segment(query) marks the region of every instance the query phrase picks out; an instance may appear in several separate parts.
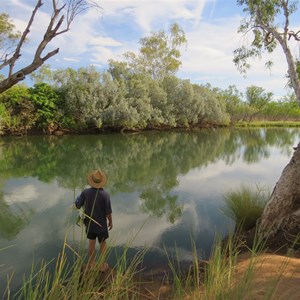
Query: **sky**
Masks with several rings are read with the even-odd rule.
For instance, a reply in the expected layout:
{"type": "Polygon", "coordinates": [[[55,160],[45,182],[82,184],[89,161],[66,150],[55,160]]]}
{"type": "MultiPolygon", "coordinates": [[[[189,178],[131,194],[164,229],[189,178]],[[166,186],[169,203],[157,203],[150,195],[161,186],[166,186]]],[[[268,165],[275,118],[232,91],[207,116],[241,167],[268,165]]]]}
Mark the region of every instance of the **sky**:
{"type": "MultiPolygon", "coordinates": [[[[244,17],[243,8],[237,5],[235,0],[122,0],[93,0],[101,6],[101,10],[89,10],[77,16],[71,27],[70,31],[55,38],[45,50],[50,51],[58,47],[60,52],[46,62],[52,69],[65,68],[71,68],[76,69],[93,65],[100,71],[107,69],[107,63],[109,59],[124,61],[123,54],[129,51],[138,52],[140,39],[160,30],[168,31],[171,24],[178,23],[185,33],[187,40],[187,45],[181,48],[181,59],[182,64],[177,76],[183,79],[190,79],[191,83],[208,84],[225,90],[229,85],[236,85],[239,91],[244,93],[246,88],[252,85],[263,87],[266,92],[273,92],[275,101],[288,93],[286,82],[287,64],[282,51],[278,50],[271,55],[274,65],[270,72],[264,66],[266,59],[252,61],[252,67],[246,78],[239,73],[233,62],[233,50],[252,41],[251,35],[243,36],[237,32],[239,24],[244,17]]],[[[20,66],[30,62],[35,45],[42,37],[51,15],[52,1],[44,0],[44,4],[39,10],[29,36],[29,41],[24,49],[19,62],[20,66]]],[[[32,13],[36,0],[0,0],[0,12],[8,13],[19,31],[23,31],[32,13]]],[[[300,29],[299,11],[291,21],[290,28],[295,31],[300,29]]],[[[293,42],[290,46],[293,54],[298,57],[300,48],[300,42],[293,42]]],[[[59,0],[60,4],[64,0],[59,0]]]]}

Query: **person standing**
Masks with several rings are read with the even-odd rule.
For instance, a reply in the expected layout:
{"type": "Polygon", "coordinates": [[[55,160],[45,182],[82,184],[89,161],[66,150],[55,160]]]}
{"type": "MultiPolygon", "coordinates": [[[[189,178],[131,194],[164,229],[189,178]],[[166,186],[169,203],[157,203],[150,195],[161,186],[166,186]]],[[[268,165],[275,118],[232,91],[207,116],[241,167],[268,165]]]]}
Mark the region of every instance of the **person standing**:
{"type": "MultiPolygon", "coordinates": [[[[84,223],[88,240],[89,240],[88,252],[89,256],[88,266],[90,267],[95,264],[95,257],[96,237],[100,245],[100,255],[105,257],[106,251],[106,241],[109,236],[108,230],[113,229],[112,215],[112,211],[110,197],[107,191],[103,189],[107,181],[106,174],[100,170],[93,170],[87,175],[87,180],[90,187],[83,190],[80,195],[76,198],[75,205],[77,209],[84,207],[84,223]]],[[[108,264],[104,262],[99,269],[103,272],[108,269],[108,264]]]]}

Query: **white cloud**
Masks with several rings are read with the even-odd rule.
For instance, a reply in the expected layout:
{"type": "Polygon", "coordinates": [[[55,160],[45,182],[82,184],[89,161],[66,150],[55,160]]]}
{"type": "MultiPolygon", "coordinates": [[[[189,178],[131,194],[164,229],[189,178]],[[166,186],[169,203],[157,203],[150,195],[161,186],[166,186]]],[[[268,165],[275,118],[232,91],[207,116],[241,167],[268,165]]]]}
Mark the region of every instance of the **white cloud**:
{"type": "Polygon", "coordinates": [[[3,190],[4,193],[3,198],[5,202],[9,205],[18,205],[26,203],[30,207],[34,208],[35,212],[41,211],[53,206],[65,197],[66,190],[57,187],[57,184],[49,185],[42,182],[34,178],[28,178],[21,180],[16,180],[13,182],[8,181],[3,190]],[[56,193],[52,193],[53,189],[57,189],[56,193]]]}
{"type": "Polygon", "coordinates": [[[36,186],[32,184],[28,184],[21,186],[17,186],[13,191],[12,193],[4,195],[3,199],[8,205],[20,203],[29,202],[36,198],[37,198],[38,193],[36,189],[36,186]]]}
{"type": "Polygon", "coordinates": [[[69,62],[78,62],[81,60],[74,58],[69,58],[71,57],[67,58],[69,57],[64,57],[63,60],[69,62]]]}
{"type": "MultiPolygon", "coordinates": [[[[250,36],[244,38],[236,33],[242,17],[236,13],[241,13],[241,8],[230,15],[212,19],[214,15],[221,15],[220,11],[217,12],[218,0],[197,0],[193,1],[183,0],[115,0],[98,0],[97,3],[103,8],[101,12],[94,10],[89,10],[79,15],[72,24],[70,31],[55,38],[45,50],[45,53],[56,48],[61,49],[55,60],[51,59],[50,63],[58,60],[66,62],[61,67],[72,67],[72,63],[85,66],[91,63],[102,67],[106,66],[108,59],[122,60],[124,52],[137,50],[139,46],[139,38],[149,35],[150,31],[167,30],[169,25],[176,21],[183,27],[188,41],[187,50],[182,49],[182,67],[178,75],[183,78],[188,78],[195,83],[210,83],[214,86],[225,88],[229,85],[235,84],[242,92],[247,86],[254,85],[262,86],[265,90],[274,92],[277,97],[286,94],[285,86],[286,82],[285,77],[287,66],[284,55],[280,49],[273,54],[274,66],[270,74],[264,67],[265,60],[258,60],[254,61],[246,79],[238,72],[233,62],[233,50],[250,41],[250,36]]],[[[38,13],[29,36],[29,43],[24,49],[23,59],[32,55],[36,45],[41,40],[51,14],[51,2],[46,1],[38,13]]],[[[35,3],[30,5],[26,2],[18,0],[8,0],[5,6],[20,31],[24,29],[30,16],[35,3]]],[[[291,46],[292,51],[297,57],[299,54],[299,43],[293,42],[291,46]]],[[[290,28],[300,28],[294,22],[290,28]]]]}
{"type": "Polygon", "coordinates": [[[113,16],[127,17],[127,19],[133,21],[147,34],[157,25],[161,27],[162,24],[167,24],[176,20],[191,20],[197,23],[203,11],[205,4],[209,1],[199,0],[196,1],[178,0],[150,1],[146,0],[132,1],[111,1],[103,0],[100,4],[103,8],[103,15],[106,16],[110,15],[113,16]]]}
{"type": "Polygon", "coordinates": [[[100,37],[91,37],[89,41],[89,45],[92,46],[112,47],[115,47],[122,46],[122,43],[112,38],[108,37],[104,37],[98,36],[100,37]]]}

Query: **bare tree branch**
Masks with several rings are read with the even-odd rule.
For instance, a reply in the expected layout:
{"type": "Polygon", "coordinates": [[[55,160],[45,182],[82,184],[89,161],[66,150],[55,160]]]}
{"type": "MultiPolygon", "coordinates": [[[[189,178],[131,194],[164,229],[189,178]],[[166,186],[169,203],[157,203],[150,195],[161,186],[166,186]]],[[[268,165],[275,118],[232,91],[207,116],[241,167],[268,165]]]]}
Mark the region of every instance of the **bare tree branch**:
{"type": "Polygon", "coordinates": [[[0,93],[3,92],[25,78],[25,76],[31,73],[41,66],[44,62],[55,55],[59,52],[59,48],[53,50],[43,56],[43,52],[48,44],[57,36],[66,32],[69,31],[71,23],[73,22],[76,16],[90,8],[100,9],[99,5],[92,1],[86,0],[68,0],[68,5],[65,4],[58,8],[58,0],[52,0],[52,6],[53,12],[49,22],[48,26],[42,39],[37,47],[33,57],[33,61],[25,67],[15,72],[14,71],[16,63],[21,56],[21,50],[27,37],[30,33],[30,29],[33,23],[37,12],[43,4],[42,0],[38,0],[26,27],[22,35],[16,48],[12,53],[11,58],[6,57],[0,66],[0,70],[8,66],[9,68],[7,78],[0,82],[0,93]],[[60,29],[66,20],[64,29],[60,29]],[[62,13],[65,8],[66,10],[66,16],[62,13]]]}

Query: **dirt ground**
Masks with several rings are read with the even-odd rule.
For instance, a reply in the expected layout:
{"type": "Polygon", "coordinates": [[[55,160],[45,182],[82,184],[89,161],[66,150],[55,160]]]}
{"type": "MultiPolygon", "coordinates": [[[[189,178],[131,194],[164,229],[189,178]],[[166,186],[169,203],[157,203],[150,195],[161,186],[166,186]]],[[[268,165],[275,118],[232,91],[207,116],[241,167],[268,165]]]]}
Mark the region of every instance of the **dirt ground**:
{"type": "MultiPolygon", "coordinates": [[[[282,300],[300,300],[300,259],[274,254],[261,254],[255,257],[255,267],[252,287],[250,289],[252,293],[242,300],[261,300],[265,299],[282,300]]],[[[141,299],[170,299],[171,290],[170,286],[162,284],[157,280],[155,280],[155,275],[152,281],[150,280],[141,285],[141,299]]],[[[246,252],[239,255],[236,273],[236,279],[243,278],[248,267],[251,262],[251,254],[246,252]]],[[[193,299],[191,297],[187,296],[186,299],[193,299]]]]}
{"type": "MultiPolygon", "coordinates": [[[[255,300],[266,299],[269,292],[273,292],[271,299],[282,300],[292,300],[300,299],[300,259],[274,254],[262,254],[255,258],[256,264],[254,275],[252,293],[247,299],[255,300]]],[[[251,260],[251,255],[248,253],[242,253],[239,257],[237,272],[237,276],[243,276],[244,273],[251,260]]]]}

